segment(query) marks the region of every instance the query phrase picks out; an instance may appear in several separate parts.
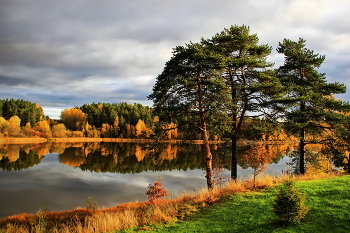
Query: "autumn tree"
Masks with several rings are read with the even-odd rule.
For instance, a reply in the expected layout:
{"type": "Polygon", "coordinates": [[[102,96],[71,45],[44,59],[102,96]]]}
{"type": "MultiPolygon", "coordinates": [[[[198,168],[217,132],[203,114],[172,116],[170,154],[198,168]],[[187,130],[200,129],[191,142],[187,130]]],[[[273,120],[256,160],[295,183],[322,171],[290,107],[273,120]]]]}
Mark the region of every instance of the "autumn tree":
{"type": "Polygon", "coordinates": [[[299,137],[299,173],[305,174],[305,145],[318,142],[312,141],[308,141],[306,135],[318,134],[323,131],[330,129],[331,122],[341,122],[343,117],[339,112],[349,109],[349,105],[345,102],[334,99],[334,94],[338,94],[345,93],[346,89],[344,84],[336,83],[328,83],[324,74],[317,71],[326,57],[315,53],[311,50],[306,48],[305,40],[300,38],[297,42],[286,39],[279,43],[277,51],[285,56],[285,62],[278,70],[278,77],[284,87],[286,94],[278,103],[285,109],[280,117],[284,123],[285,129],[289,132],[299,137]]]}
{"type": "Polygon", "coordinates": [[[153,132],[152,131],[150,128],[148,128],[146,124],[145,124],[143,120],[139,119],[138,122],[135,127],[136,132],[136,136],[139,137],[144,137],[149,138],[153,132]]]}
{"type": "Polygon", "coordinates": [[[94,127],[96,126],[92,126],[87,122],[86,122],[82,130],[82,133],[87,137],[96,138],[100,137],[101,132],[94,127]]]}
{"type": "Polygon", "coordinates": [[[0,118],[0,132],[2,135],[3,136],[7,135],[8,134],[7,129],[9,127],[9,123],[5,118],[1,117],[0,118]]]}
{"type": "Polygon", "coordinates": [[[7,131],[8,129],[8,135],[13,137],[14,136],[18,136],[18,135],[21,130],[20,123],[21,121],[19,117],[17,116],[12,116],[9,120],[9,125],[7,131]]]}
{"type": "Polygon", "coordinates": [[[136,134],[136,130],[134,125],[128,124],[126,126],[126,132],[125,134],[126,138],[134,138],[134,137],[136,134]]]}
{"type": "Polygon", "coordinates": [[[119,129],[120,131],[119,122],[119,118],[120,117],[116,116],[113,123],[112,134],[112,136],[117,137],[119,136],[119,129]]]}
{"type": "Polygon", "coordinates": [[[170,140],[170,139],[174,139],[178,137],[179,133],[178,132],[178,128],[176,124],[174,123],[167,123],[163,125],[163,130],[165,130],[166,134],[166,138],[170,140]]]}
{"type": "Polygon", "coordinates": [[[26,122],[28,123],[23,127],[22,127],[21,131],[23,134],[24,135],[30,137],[34,136],[35,135],[35,131],[34,130],[31,126],[30,122],[26,122]]]}
{"type": "Polygon", "coordinates": [[[111,136],[110,134],[112,126],[111,126],[107,123],[103,123],[101,127],[101,136],[108,138],[112,137],[111,136]]]}
{"type": "Polygon", "coordinates": [[[45,121],[41,121],[37,122],[36,126],[32,128],[36,131],[39,132],[38,136],[45,137],[51,137],[52,135],[52,134],[49,123],[47,120],[43,120],[45,121]]]}
{"type": "Polygon", "coordinates": [[[53,126],[52,127],[52,136],[55,138],[63,138],[67,137],[67,130],[64,124],[60,123],[62,124],[57,124],[53,126]]]}
{"type": "Polygon", "coordinates": [[[250,167],[254,170],[253,175],[254,190],[256,187],[256,177],[261,173],[267,169],[269,164],[271,164],[275,155],[271,152],[263,142],[260,141],[253,145],[252,145],[250,149],[246,151],[242,157],[242,162],[250,167]]]}
{"type": "Polygon", "coordinates": [[[151,205],[155,206],[156,205],[157,205],[158,200],[163,198],[168,195],[168,192],[162,186],[161,179],[163,179],[162,177],[158,176],[155,181],[154,184],[149,184],[148,187],[147,191],[144,193],[147,195],[151,205]]]}
{"type": "Polygon", "coordinates": [[[85,113],[83,113],[80,109],[74,108],[70,108],[72,109],[66,109],[62,111],[61,115],[61,119],[62,121],[68,129],[75,131],[78,130],[82,130],[82,129],[87,121],[87,117],[85,113]]]}

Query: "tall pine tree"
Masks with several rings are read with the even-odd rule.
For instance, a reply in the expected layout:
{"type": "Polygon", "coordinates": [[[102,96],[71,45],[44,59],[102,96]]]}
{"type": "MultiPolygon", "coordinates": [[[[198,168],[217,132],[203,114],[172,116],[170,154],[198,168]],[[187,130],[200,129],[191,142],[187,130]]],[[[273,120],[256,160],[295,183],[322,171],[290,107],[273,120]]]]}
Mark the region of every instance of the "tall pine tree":
{"type": "Polygon", "coordinates": [[[267,61],[267,57],[271,52],[272,48],[267,45],[258,45],[259,39],[257,34],[250,34],[250,28],[244,25],[240,26],[235,25],[217,34],[209,40],[202,40],[202,43],[211,48],[220,55],[223,69],[221,69],[221,76],[224,80],[228,88],[230,95],[226,101],[227,111],[230,115],[231,121],[232,158],[231,175],[232,180],[237,178],[237,142],[240,136],[245,119],[249,117],[255,117],[266,114],[266,103],[280,93],[281,86],[270,68],[274,64],[267,61]]]}
{"type": "Polygon", "coordinates": [[[160,116],[161,120],[168,120],[172,118],[188,116],[186,117],[191,121],[181,122],[181,125],[190,125],[195,127],[200,132],[204,145],[206,165],[206,171],[207,185],[209,190],[213,189],[212,172],[212,156],[209,144],[209,138],[208,121],[210,121],[209,114],[214,117],[216,113],[220,113],[223,106],[227,86],[223,81],[216,73],[216,69],[220,63],[220,58],[208,48],[199,43],[191,43],[184,46],[178,46],[174,49],[173,56],[166,64],[164,70],[158,77],[152,93],[148,98],[153,100],[155,112],[160,116]]]}
{"type": "Polygon", "coordinates": [[[338,112],[348,108],[347,103],[334,99],[334,94],[346,93],[346,88],[344,84],[337,83],[328,83],[324,73],[319,73],[317,70],[324,61],[325,56],[316,54],[311,50],[306,48],[304,39],[300,38],[297,42],[285,38],[279,45],[277,49],[278,53],[284,54],[285,60],[284,64],[278,70],[278,77],[284,86],[287,93],[283,99],[279,102],[285,109],[282,119],[287,130],[299,137],[299,173],[305,174],[305,146],[309,143],[317,143],[312,141],[307,141],[307,134],[314,134],[319,133],[324,130],[328,130],[332,122],[341,122],[345,115],[338,112]]]}

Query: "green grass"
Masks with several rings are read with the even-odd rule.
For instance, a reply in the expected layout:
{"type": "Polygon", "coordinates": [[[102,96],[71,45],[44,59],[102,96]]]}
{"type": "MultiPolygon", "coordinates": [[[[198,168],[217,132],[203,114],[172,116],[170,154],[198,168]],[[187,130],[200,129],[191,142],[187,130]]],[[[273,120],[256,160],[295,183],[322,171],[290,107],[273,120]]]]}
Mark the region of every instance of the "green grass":
{"type": "MultiPolygon", "coordinates": [[[[275,195],[275,188],[271,188],[264,192],[260,192],[232,195],[221,201],[190,216],[187,220],[170,224],[147,227],[153,229],[146,232],[241,232],[309,232],[325,232],[346,233],[350,232],[350,176],[336,177],[318,180],[300,181],[296,182],[296,187],[302,192],[307,194],[306,205],[311,209],[305,217],[299,224],[292,225],[285,227],[280,227],[276,226],[276,218],[272,212],[272,205],[275,195]]],[[[124,231],[125,232],[132,232],[132,230],[124,231]]]]}

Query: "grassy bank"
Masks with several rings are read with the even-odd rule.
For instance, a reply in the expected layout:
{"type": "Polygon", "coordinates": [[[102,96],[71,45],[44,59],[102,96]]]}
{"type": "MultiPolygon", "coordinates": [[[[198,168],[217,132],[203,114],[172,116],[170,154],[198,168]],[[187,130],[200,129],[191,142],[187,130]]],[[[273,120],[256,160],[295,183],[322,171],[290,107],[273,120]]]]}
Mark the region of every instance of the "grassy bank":
{"type": "MultiPolygon", "coordinates": [[[[317,232],[335,232],[339,233],[344,232],[350,232],[350,175],[337,177],[315,180],[301,181],[297,182],[297,186],[301,191],[307,195],[306,205],[311,209],[306,216],[299,224],[283,227],[276,224],[276,218],[272,212],[272,203],[275,196],[275,188],[271,188],[263,192],[235,193],[230,195],[221,202],[216,204],[211,208],[206,208],[190,217],[187,221],[184,221],[156,227],[150,227],[148,232],[249,232],[308,232],[312,233],[317,232]]],[[[130,230],[121,232],[132,232],[131,228],[130,230]]]]}
{"type": "MultiPolygon", "coordinates": [[[[297,184],[300,189],[308,195],[307,204],[311,209],[309,213],[300,225],[283,228],[278,228],[274,222],[275,218],[272,213],[271,207],[274,196],[273,186],[280,183],[285,177],[260,176],[257,182],[257,186],[261,190],[257,192],[252,191],[253,185],[251,179],[228,183],[223,189],[215,189],[211,196],[206,189],[191,193],[185,193],[179,197],[160,201],[155,207],[146,202],[127,203],[114,207],[95,210],[81,208],[76,210],[61,212],[39,212],[35,214],[26,214],[0,219],[0,232],[119,232],[132,232],[142,230],[157,232],[314,232],[315,228],[319,232],[344,232],[350,229],[346,224],[349,219],[349,212],[350,176],[346,176],[316,180],[300,181],[297,184]],[[338,231],[328,231],[334,228],[338,231]]],[[[297,179],[308,179],[313,178],[304,176],[297,179]]]]}

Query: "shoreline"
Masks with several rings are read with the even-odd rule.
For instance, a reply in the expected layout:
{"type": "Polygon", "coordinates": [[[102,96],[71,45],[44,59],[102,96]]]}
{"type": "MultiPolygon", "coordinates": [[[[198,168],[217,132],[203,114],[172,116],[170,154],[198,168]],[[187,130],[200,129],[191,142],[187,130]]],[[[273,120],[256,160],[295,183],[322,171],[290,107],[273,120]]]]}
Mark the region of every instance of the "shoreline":
{"type": "MultiPolygon", "coordinates": [[[[71,138],[0,138],[0,144],[25,144],[36,143],[57,142],[123,142],[149,143],[156,142],[156,140],[154,139],[142,139],[120,138],[95,138],[79,137],[73,138],[75,137],[71,138]]],[[[158,142],[165,143],[175,143],[173,144],[186,142],[186,141],[182,140],[161,140],[158,142]]],[[[196,144],[203,144],[202,140],[192,140],[187,142],[191,143],[196,144]]],[[[214,141],[210,143],[223,143],[220,141],[214,141]]]]}

